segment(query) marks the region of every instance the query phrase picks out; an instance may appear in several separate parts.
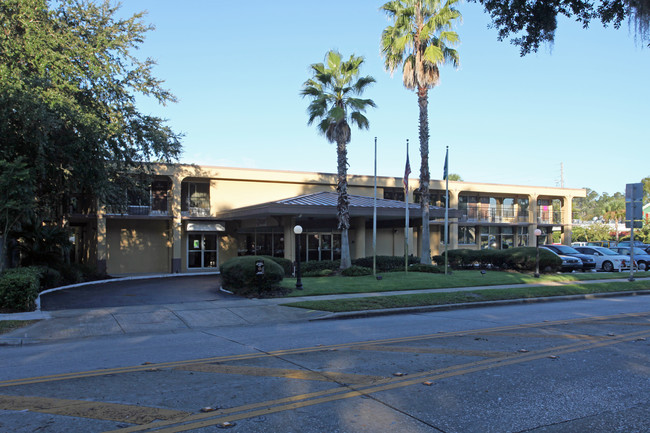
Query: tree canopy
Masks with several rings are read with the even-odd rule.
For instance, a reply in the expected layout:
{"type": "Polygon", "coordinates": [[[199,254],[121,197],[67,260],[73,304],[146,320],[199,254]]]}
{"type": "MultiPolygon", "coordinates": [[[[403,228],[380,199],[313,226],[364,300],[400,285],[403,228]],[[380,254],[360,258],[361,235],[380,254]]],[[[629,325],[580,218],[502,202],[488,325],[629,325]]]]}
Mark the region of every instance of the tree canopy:
{"type": "Polygon", "coordinates": [[[120,202],[125,198],[124,190],[133,179],[125,173],[146,169],[143,163],[152,160],[174,161],[181,153],[180,135],[168,128],[163,119],[141,113],[136,106],[136,95],[154,97],[162,104],[175,101],[174,97],[153,74],[154,60],[140,60],[132,54],[152,28],[143,22],[141,13],[125,19],[117,17],[118,6],[113,6],[108,0],[98,3],[88,0],[65,0],[49,3],[45,0],[2,0],[0,7],[0,160],[13,161],[23,157],[34,183],[34,194],[42,217],[61,223],[69,211],[72,195],[86,193],[108,202],[120,202]]]}
{"type": "Polygon", "coordinates": [[[540,45],[544,43],[553,43],[559,15],[574,19],[586,28],[593,21],[599,21],[606,26],[610,24],[618,29],[627,18],[634,28],[637,38],[647,42],[650,35],[650,0],[525,0],[469,0],[482,4],[491,17],[493,26],[497,28],[499,41],[512,37],[511,42],[520,47],[521,56],[537,51],[540,45]]]}

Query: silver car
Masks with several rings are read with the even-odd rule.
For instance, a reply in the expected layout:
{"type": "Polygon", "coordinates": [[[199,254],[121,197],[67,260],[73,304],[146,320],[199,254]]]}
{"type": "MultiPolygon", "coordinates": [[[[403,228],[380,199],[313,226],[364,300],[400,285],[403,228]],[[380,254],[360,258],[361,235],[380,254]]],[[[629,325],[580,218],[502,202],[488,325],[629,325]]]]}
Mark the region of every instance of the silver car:
{"type": "Polygon", "coordinates": [[[626,255],[623,255],[604,247],[594,246],[579,246],[574,248],[580,252],[593,257],[596,262],[596,269],[608,272],[617,271],[623,271],[630,270],[630,257],[626,255]]]}
{"type": "MultiPolygon", "coordinates": [[[[646,271],[650,266],[650,256],[643,250],[637,247],[638,248],[634,248],[634,261],[636,262],[638,270],[642,271],[646,271]]],[[[619,254],[630,256],[631,252],[631,247],[612,247],[611,250],[619,254]]]]}

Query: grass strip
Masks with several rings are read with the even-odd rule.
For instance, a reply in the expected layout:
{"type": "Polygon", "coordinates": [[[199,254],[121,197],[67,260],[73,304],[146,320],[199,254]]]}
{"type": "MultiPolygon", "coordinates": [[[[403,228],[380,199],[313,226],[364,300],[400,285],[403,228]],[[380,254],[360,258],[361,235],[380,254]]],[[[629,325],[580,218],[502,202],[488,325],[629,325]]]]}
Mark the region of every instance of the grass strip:
{"type": "Polygon", "coordinates": [[[0,334],[4,334],[15,330],[20,328],[25,327],[37,322],[39,320],[27,320],[23,321],[15,320],[8,320],[4,321],[0,321],[0,334]]]}
{"type": "MultiPolygon", "coordinates": [[[[590,272],[584,273],[542,274],[540,278],[536,278],[531,274],[512,272],[488,271],[483,274],[478,270],[453,271],[452,275],[437,274],[414,272],[399,272],[381,273],[380,281],[373,276],[347,277],[338,276],[324,277],[312,277],[302,278],[303,290],[294,290],[286,297],[314,296],[336,294],[370,293],[377,292],[483,286],[518,284],[536,284],[548,282],[564,282],[628,278],[629,273],[602,273],[590,272]]],[[[286,278],[280,283],[284,288],[291,289],[295,287],[296,278],[286,278]]],[[[650,277],[650,272],[635,272],[637,278],[650,277]]]]}
{"type": "Polygon", "coordinates": [[[381,296],[347,299],[309,301],[289,303],[282,305],[294,307],[332,312],[345,312],[397,308],[479,302],[490,301],[573,295],[641,290],[650,290],[650,280],[629,282],[614,282],[583,284],[569,284],[557,286],[529,287],[522,287],[506,289],[483,289],[474,291],[429,293],[402,295],[381,296]]]}

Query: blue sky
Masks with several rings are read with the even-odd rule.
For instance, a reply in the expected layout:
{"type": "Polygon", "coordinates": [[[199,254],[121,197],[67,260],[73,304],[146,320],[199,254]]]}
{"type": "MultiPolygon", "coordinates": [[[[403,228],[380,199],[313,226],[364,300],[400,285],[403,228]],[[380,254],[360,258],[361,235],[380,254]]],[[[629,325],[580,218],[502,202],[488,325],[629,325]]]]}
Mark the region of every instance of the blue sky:
{"type": "MultiPolygon", "coordinates": [[[[244,2],[211,1],[129,0],[122,5],[121,15],[146,10],[145,21],[156,26],[141,46],[137,56],[156,58],[155,73],[180,100],[164,108],[147,99],[140,99],[140,110],[166,118],[175,131],[184,133],[182,161],[207,165],[335,173],[336,149],[307,124],[307,100],[298,96],[303,83],[310,75],[309,64],[323,61],[326,51],[336,48],[346,57],[353,53],[367,58],[361,72],[378,80],[363,96],[373,99],[379,107],[367,113],[371,128],[366,131],[353,130],[348,156],[350,174],[373,175],[374,136],[378,138],[378,175],[401,177],[404,171],[406,139],[410,141],[410,158],[414,179],[419,175],[418,112],[416,95],[403,87],[400,73],[392,77],[384,70],[379,48],[380,33],[390,23],[379,9],[383,1],[335,0],[324,2],[279,0],[274,2],[251,0],[244,2]]],[[[442,178],[445,146],[450,148],[450,172],[460,174],[465,181],[559,187],[563,164],[564,186],[575,188],[587,187],[602,193],[623,192],[626,185],[650,175],[648,160],[650,124],[648,118],[650,50],[637,42],[626,24],[618,30],[595,23],[586,31],[573,21],[560,20],[555,44],[521,59],[518,48],[505,41],[499,43],[495,29],[488,28],[489,18],[478,4],[464,2],[459,5],[464,20],[458,26],[461,67],[443,66],[440,85],[429,91],[430,167],[432,180],[442,178]]]]}

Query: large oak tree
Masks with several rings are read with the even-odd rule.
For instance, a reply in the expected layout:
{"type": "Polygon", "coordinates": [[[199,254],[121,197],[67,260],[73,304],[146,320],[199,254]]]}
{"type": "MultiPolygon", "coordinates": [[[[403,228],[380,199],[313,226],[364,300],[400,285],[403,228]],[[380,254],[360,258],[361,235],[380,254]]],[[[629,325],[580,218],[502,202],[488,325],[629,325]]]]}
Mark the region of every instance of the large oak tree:
{"type": "Polygon", "coordinates": [[[63,226],[75,195],[83,193],[108,203],[121,203],[126,197],[125,190],[135,178],[126,174],[145,170],[147,160],[174,161],[181,152],[180,136],[168,127],[163,119],[142,113],[136,106],[136,96],[143,95],[155,98],[162,104],[174,101],[174,97],[153,74],[154,61],[150,59],[141,60],[133,54],[152,27],[144,23],[142,13],[126,18],[117,17],[118,7],[108,1],[66,0],[51,2],[44,0],[2,0],[0,6],[0,160],[15,161],[22,157],[33,181],[34,199],[41,218],[63,226]]]}

